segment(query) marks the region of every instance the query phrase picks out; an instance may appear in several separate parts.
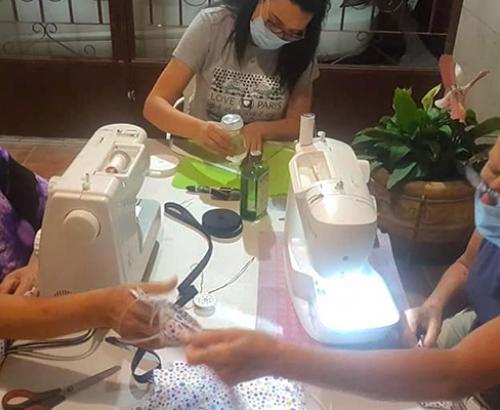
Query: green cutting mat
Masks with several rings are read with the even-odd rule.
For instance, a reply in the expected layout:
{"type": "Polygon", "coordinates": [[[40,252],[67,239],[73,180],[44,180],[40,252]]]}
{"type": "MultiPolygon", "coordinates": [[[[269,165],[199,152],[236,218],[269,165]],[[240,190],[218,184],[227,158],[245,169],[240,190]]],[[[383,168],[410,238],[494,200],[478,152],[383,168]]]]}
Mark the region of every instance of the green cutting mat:
{"type": "MultiPolygon", "coordinates": [[[[225,187],[236,188],[240,188],[240,176],[238,170],[230,171],[209,163],[194,159],[188,158],[182,158],[177,168],[177,171],[173,183],[174,188],[185,189],[190,185],[197,186],[225,187]]],[[[294,149],[293,144],[266,143],[264,146],[264,159],[268,164],[270,168],[269,189],[270,196],[277,196],[287,194],[289,186],[290,180],[288,168],[288,164],[294,153],[294,149]]],[[[222,166],[228,166],[226,162],[222,166]]]]}

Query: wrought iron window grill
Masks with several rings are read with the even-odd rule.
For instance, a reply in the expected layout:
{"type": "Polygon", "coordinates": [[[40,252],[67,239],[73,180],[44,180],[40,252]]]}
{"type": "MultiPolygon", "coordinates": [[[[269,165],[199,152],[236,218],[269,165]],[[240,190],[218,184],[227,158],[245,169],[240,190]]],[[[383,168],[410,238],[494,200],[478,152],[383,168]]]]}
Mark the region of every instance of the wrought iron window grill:
{"type": "MultiPolygon", "coordinates": [[[[331,0],[332,8],[323,30],[320,61],[331,64],[370,64],[393,65],[435,65],[437,56],[446,51],[450,51],[458,24],[462,0],[331,0]],[[425,54],[425,58],[408,57],[408,50],[421,57],[425,54]],[[345,43],[343,48],[330,46],[340,41],[345,43]]],[[[0,0],[0,29],[20,24],[26,29],[16,36],[0,36],[0,55],[30,54],[31,48],[44,43],[52,43],[58,46],[61,53],[67,56],[99,56],[95,46],[98,41],[111,43],[108,0],[0,0]],[[89,19],[82,15],[77,6],[83,3],[94,9],[93,18],[89,19]],[[88,31],[86,36],[76,35],[71,30],[80,33],[83,25],[88,31]],[[28,18],[21,12],[29,6],[28,18]],[[50,12],[58,5],[58,13],[50,12]],[[68,28],[65,33],[62,27],[68,28]]],[[[142,20],[135,18],[136,41],[149,41],[147,37],[141,36],[141,31],[155,32],[155,38],[169,40],[174,44],[180,37],[180,32],[189,25],[196,13],[203,8],[214,4],[216,0],[133,0],[134,12],[142,15],[142,20]],[[178,30],[172,36],[172,29],[178,30]]],[[[166,57],[164,51],[147,57],[166,57]]]]}
{"type": "MultiPolygon", "coordinates": [[[[95,57],[97,53],[95,45],[90,41],[89,36],[85,38],[76,37],[70,29],[66,34],[61,33],[61,28],[88,27],[110,26],[108,0],[92,0],[85,5],[93,5],[95,19],[85,19],[79,11],[78,4],[82,5],[82,0],[3,0],[4,3],[10,3],[10,7],[4,6],[0,9],[0,28],[3,32],[0,50],[0,55],[29,55],[31,50],[38,45],[45,44],[50,44],[58,46],[62,55],[78,57],[95,57]],[[15,35],[10,35],[8,28],[11,28],[15,35]],[[55,7],[57,7],[57,13],[53,13],[55,7]],[[20,31],[19,26],[25,29],[20,31]]],[[[106,36],[94,36],[96,41],[111,41],[109,30],[106,36]]]]}

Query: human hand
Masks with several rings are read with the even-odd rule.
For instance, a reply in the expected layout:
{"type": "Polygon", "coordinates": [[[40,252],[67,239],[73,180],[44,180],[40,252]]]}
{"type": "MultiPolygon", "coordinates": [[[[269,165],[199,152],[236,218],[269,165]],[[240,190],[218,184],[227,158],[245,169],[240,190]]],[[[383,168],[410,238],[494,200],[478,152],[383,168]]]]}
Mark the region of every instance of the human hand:
{"type": "Polygon", "coordinates": [[[410,329],[406,315],[401,315],[398,328],[398,340],[401,348],[411,349],[416,347],[418,345],[418,341],[417,337],[416,332],[414,332],[410,329]]]}
{"type": "Polygon", "coordinates": [[[231,137],[229,134],[219,123],[207,121],[202,124],[199,137],[195,139],[199,144],[211,151],[225,155],[230,155],[234,154],[232,144],[231,137]]]}
{"type": "Polygon", "coordinates": [[[243,127],[242,131],[245,139],[245,145],[248,151],[256,150],[258,151],[262,151],[262,143],[263,141],[262,132],[258,123],[249,123],[243,127]]]}
{"type": "Polygon", "coordinates": [[[418,307],[410,309],[405,312],[408,324],[411,331],[418,337],[417,332],[425,332],[423,343],[423,347],[431,347],[435,346],[437,340],[442,327],[442,309],[428,304],[424,304],[418,307]]]}
{"type": "Polygon", "coordinates": [[[497,138],[496,142],[489,154],[489,158],[482,170],[481,176],[490,188],[500,193],[500,134],[497,138]]]}
{"type": "Polygon", "coordinates": [[[277,354],[279,343],[276,339],[266,334],[253,331],[233,330],[225,331],[210,331],[197,333],[190,335],[185,348],[188,363],[195,365],[203,364],[212,368],[221,380],[231,385],[272,374],[275,370],[273,364],[277,354]]]}
{"type": "Polygon", "coordinates": [[[37,287],[39,266],[38,265],[38,257],[33,255],[27,265],[12,272],[6,275],[0,285],[0,294],[5,294],[24,295],[32,289],[37,287]]]}
{"type": "Polygon", "coordinates": [[[108,326],[118,332],[123,339],[134,340],[144,340],[144,342],[137,343],[137,346],[149,349],[155,349],[165,347],[162,336],[164,329],[162,329],[159,316],[154,310],[153,306],[135,297],[133,290],[141,289],[147,295],[164,295],[176,287],[176,279],[167,282],[155,283],[143,283],[135,285],[125,285],[111,289],[112,294],[109,300],[110,322],[108,326]]]}

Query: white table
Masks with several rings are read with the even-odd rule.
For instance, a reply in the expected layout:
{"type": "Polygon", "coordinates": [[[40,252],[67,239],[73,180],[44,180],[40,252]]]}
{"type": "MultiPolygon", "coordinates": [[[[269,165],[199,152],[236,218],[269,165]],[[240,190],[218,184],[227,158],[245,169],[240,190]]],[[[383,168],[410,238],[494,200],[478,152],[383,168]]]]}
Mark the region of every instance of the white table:
{"type": "MultiPolygon", "coordinates": [[[[36,391],[42,391],[73,382],[117,364],[122,364],[122,370],[106,381],[74,396],[60,406],[61,409],[98,409],[127,408],[137,402],[147,392],[147,387],[135,384],[130,375],[130,364],[131,352],[102,343],[93,355],[81,361],[52,361],[21,357],[8,357],[0,372],[0,395],[13,388],[26,388],[36,391]]],[[[213,256],[205,272],[205,287],[210,289],[226,282],[236,274],[252,255],[258,257],[258,232],[283,231],[284,201],[273,201],[269,211],[269,216],[257,223],[245,225],[242,237],[237,241],[230,243],[214,242],[213,256]]],[[[161,231],[158,238],[160,247],[151,276],[152,281],[165,280],[177,274],[181,281],[195,262],[199,260],[206,250],[206,240],[196,233],[167,218],[163,218],[161,231]]],[[[216,328],[232,326],[254,329],[256,316],[257,286],[259,265],[257,257],[242,277],[232,285],[217,294],[218,301],[215,315],[207,318],[198,318],[205,327],[216,328]]],[[[238,204],[221,202],[217,203],[172,188],[171,177],[161,179],[147,178],[140,193],[140,197],[154,199],[162,203],[169,201],[184,203],[198,220],[205,211],[214,207],[230,207],[236,210],[238,204]]],[[[322,402],[326,409],[375,409],[400,410],[416,408],[414,403],[389,403],[373,401],[343,393],[327,391],[310,387],[309,391],[322,402]]],[[[159,353],[164,363],[184,359],[182,349],[162,349],[159,353]]],[[[165,153],[169,150],[157,141],[150,141],[149,148],[151,153],[165,153]]],[[[60,349],[53,353],[68,355],[85,350],[88,345],[75,348],[60,349]]]]}

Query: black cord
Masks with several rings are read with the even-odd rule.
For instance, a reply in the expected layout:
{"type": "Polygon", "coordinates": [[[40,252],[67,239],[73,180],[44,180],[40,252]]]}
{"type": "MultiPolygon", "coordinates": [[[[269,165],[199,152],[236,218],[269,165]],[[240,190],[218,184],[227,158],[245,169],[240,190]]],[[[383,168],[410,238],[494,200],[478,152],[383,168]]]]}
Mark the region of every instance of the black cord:
{"type": "Polygon", "coordinates": [[[183,223],[196,230],[206,238],[208,244],[208,248],[205,254],[188,275],[179,285],[177,288],[179,296],[175,304],[180,307],[184,306],[195,297],[198,291],[193,284],[199,276],[200,276],[210,260],[213,250],[213,244],[210,235],[205,231],[203,227],[196,219],[186,208],[179,204],[171,202],[164,203],[164,212],[169,216],[183,223]]]}
{"type": "MultiPolygon", "coordinates": [[[[179,296],[175,303],[176,306],[183,307],[193,299],[197,295],[198,291],[193,284],[203,272],[211,257],[213,250],[213,244],[210,235],[205,231],[203,227],[196,219],[186,208],[179,204],[171,202],[164,203],[164,211],[166,215],[183,223],[196,230],[206,238],[208,245],[208,249],[203,257],[191,271],[185,279],[181,282],[177,288],[179,296]]],[[[139,383],[146,383],[151,382],[154,370],[161,369],[161,362],[156,353],[140,348],[138,348],[133,357],[131,368],[132,377],[139,383]],[[144,356],[148,352],[154,355],[158,358],[158,365],[153,369],[141,374],[137,373],[138,366],[144,356]]]]}
{"type": "Polygon", "coordinates": [[[88,330],[82,335],[74,337],[55,339],[46,341],[36,342],[19,343],[17,344],[15,343],[9,346],[6,352],[7,354],[11,354],[21,352],[30,352],[38,350],[42,350],[58,348],[63,347],[76,346],[85,343],[91,339],[95,334],[97,330],[88,330]]]}

